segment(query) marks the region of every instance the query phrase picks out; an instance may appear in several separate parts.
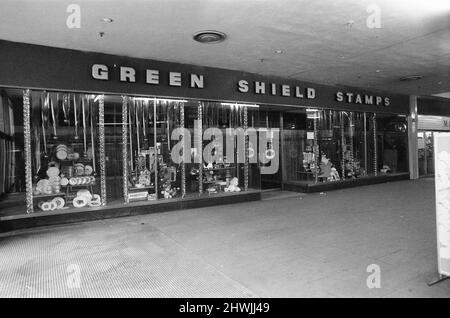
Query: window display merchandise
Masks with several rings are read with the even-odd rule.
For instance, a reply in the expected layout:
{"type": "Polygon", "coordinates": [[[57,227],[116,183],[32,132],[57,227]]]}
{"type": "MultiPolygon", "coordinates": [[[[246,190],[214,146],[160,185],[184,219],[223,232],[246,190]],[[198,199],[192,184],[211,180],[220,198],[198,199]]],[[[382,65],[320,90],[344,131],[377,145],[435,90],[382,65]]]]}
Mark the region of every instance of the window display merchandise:
{"type": "Polygon", "coordinates": [[[248,191],[259,191],[263,182],[265,187],[281,186],[282,182],[325,183],[407,171],[407,148],[406,119],[402,116],[297,107],[288,112],[271,106],[151,97],[104,95],[36,90],[9,90],[10,98],[2,98],[0,129],[0,181],[0,207],[5,211],[4,199],[8,192],[21,192],[26,200],[14,198],[11,202],[26,202],[25,212],[87,211],[103,207],[135,203],[140,205],[196,198],[238,194],[248,191]],[[262,175],[261,170],[277,161],[281,163],[273,175],[262,175]],[[247,131],[248,127],[254,129],[256,136],[238,135],[240,130],[247,131]],[[281,142],[275,139],[274,131],[280,131],[281,142]],[[17,127],[23,128],[23,135],[17,133],[17,127]]]}
{"type": "Polygon", "coordinates": [[[31,162],[33,206],[43,211],[72,208],[97,207],[103,204],[102,198],[99,141],[99,96],[85,94],[33,91],[29,93],[30,123],[31,162]]]}
{"type": "Polygon", "coordinates": [[[392,173],[407,172],[407,141],[406,118],[393,115],[313,109],[305,109],[286,114],[282,134],[284,149],[284,163],[285,175],[288,181],[307,183],[330,182],[349,180],[392,173]]]}

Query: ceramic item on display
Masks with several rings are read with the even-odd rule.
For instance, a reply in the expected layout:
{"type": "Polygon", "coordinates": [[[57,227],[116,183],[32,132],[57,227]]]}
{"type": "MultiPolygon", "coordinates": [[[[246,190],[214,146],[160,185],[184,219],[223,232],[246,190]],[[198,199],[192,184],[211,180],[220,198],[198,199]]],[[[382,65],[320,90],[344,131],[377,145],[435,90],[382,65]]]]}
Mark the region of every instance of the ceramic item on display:
{"type": "Polygon", "coordinates": [[[101,199],[100,195],[96,194],[93,194],[91,199],[89,203],[89,206],[94,207],[102,206],[101,205],[101,199]]]}
{"type": "Polygon", "coordinates": [[[92,198],[93,197],[89,190],[85,189],[84,189],[77,191],[77,197],[84,197],[88,199],[89,202],[92,198]]]}
{"type": "Polygon", "coordinates": [[[52,203],[53,201],[56,205],[56,209],[60,209],[64,207],[65,205],[65,200],[61,197],[56,197],[52,199],[52,203]]]}
{"type": "Polygon", "coordinates": [[[53,190],[52,192],[52,186],[50,185],[46,185],[43,190],[42,193],[47,194],[52,194],[53,190]]]}
{"type": "Polygon", "coordinates": [[[60,193],[60,188],[59,183],[58,185],[54,185],[52,188],[52,192],[55,193],[60,193]]]}
{"type": "Polygon", "coordinates": [[[60,167],[59,163],[55,162],[56,161],[52,161],[48,163],[48,167],[54,167],[58,168],[60,167]]]}
{"type": "Polygon", "coordinates": [[[58,168],[56,167],[51,167],[47,169],[47,173],[46,171],[48,177],[53,177],[58,176],[60,172],[58,168]]]}
{"type": "Polygon", "coordinates": [[[77,184],[77,179],[73,177],[69,179],[69,184],[73,186],[77,184]]]}
{"type": "Polygon", "coordinates": [[[87,164],[84,168],[84,174],[87,175],[91,175],[93,171],[93,170],[92,166],[88,165],[87,164]]]}
{"type": "Polygon", "coordinates": [[[67,158],[68,155],[66,150],[59,149],[61,150],[57,150],[56,155],[57,159],[62,160],[68,159],[67,158]]]}
{"type": "Polygon", "coordinates": [[[87,198],[83,196],[82,197],[78,197],[78,196],[73,199],[73,206],[76,208],[80,208],[85,207],[88,203],[88,202],[87,198]]]}
{"type": "Polygon", "coordinates": [[[50,201],[48,202],[50,205],[50,210],[54,210],[57,209],[57,205],[54,201],[50,201]]]}
{"type": "Polygon", "coordinates": [[[52,206],[50,203],[51,202],[41,202],[39,205],[42,211],[47,211],[51,210],[52,206]]]}
{"type": "Polygon", "coordinates": [[[52,185],[56,185],[60,183],[61,178],[58,176],[51,176],[50,178],[49,176],[49,180],[48,178],[50,184],[52,185]]]}
{"type": "Polygon", "coordinates": [[[67,146],[61,144],[56,147],[56,156],[59,160],[63,160],[67,159],[68,154],[68,150],[67,146]]]}
{"type": "Polygon", "coordinates": [[[61,177],[60,184],[60,185],[65,186],[67,186],[69,184],[69,180],[65,177],[63,177],[62,179],[61,177]]]}
{"type": "Polygon", "coordinates": [[[49,183],[48,179],[42,179],[38,181],[36,188],[41,192],[43,192],[44,188],[49,185],[49,183]]]}
{"type": "Polygon", "coordinates": [[[77,164],[74,166],[75,174],[76,176],[80,176],[84,175],[84,165],[82,164],[77,164]]]}

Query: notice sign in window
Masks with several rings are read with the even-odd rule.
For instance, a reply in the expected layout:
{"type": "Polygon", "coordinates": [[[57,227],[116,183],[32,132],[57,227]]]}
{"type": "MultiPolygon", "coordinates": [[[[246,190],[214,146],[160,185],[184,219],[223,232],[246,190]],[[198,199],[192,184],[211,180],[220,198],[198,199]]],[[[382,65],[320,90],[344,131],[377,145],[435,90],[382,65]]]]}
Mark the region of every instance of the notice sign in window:
{"type": "Polygon", "coordinates": [[[438,270],[440,275],[450,276],[450,133],[434,133],[435,165],[435,180],[436,202],[437,234],[438,264],[438,270]]]}

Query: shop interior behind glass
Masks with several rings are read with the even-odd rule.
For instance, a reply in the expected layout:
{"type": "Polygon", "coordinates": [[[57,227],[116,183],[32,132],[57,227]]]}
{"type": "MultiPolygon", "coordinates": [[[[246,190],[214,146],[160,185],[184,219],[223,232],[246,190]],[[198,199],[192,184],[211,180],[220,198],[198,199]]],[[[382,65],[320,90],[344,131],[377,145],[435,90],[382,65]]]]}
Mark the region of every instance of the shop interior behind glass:
{"type": "Polygon", "coordinates": [[[191,198],[237,194],[241,192],[281,188],[284,182],[313,184],[408,172],[406,117],[392,114],[340,111],[301,107],[277,107],[265,105],[247,105],[206,101],[76,93],[34,90],[29,91],[29,166],[27,166],[24,130],[24,89],[2,89],[0,109],[0,215],[6,215],[59,210],[87,210],[113,205],[152,203],[191,198]],[[216,129],[225,139],[228,128],[255,128],[257,135],[269,136],[262,147],[254,140],[246,139],[246,161],[239,160],[239,151],[227,151],[231,145],[214,135],[203,136],[216,129]],[[275,162],[278,166],[274,174],[261,174],[261,168],[275,162]],[[275,148],[273,129],[280,129],[280,142],[275,148]],[[27,196],[26,171],[30,171],[31,187],[27,190],[33,194],[27,196]],[[181,160],[173,161],[172,149],[178,149],[181,160]],[[264,162],[247,158],[264,156],[264,162]],[[212,159],[202,160],[206,150],[212,159]],[[177,134],[177,128],[184,128],[185,133],[177,134]],[[194,143],[200,139],[200,146],[194,143]]]}

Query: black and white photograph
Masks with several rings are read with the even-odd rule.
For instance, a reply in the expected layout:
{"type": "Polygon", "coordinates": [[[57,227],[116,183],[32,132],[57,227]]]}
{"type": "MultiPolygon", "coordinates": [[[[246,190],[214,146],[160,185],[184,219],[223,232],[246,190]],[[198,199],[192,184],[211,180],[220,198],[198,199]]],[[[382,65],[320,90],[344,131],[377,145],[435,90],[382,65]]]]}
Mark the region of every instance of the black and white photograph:
{"type": "Polygon", "coordinates": [[[288,306],[296,299],[337,298],[450,298],[450,61],[450,0],[4,0],[0,0],[0,298],[138,298],[157,303],[167,314],[209,317],[236,315],[280,316],[281,300],[288,306]]]}

